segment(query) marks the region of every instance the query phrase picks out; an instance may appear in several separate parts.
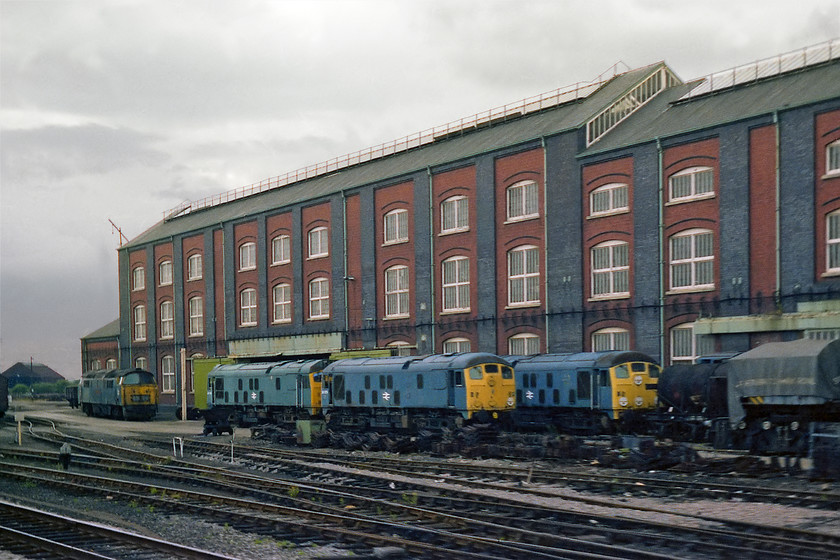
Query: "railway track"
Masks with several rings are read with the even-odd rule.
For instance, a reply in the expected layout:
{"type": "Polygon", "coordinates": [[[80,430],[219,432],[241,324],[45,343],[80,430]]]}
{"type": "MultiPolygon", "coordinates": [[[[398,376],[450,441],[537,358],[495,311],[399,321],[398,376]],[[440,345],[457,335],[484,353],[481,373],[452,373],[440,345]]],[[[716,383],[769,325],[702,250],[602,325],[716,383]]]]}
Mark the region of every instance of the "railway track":
{"type": "MultiPolygon", "coordinates": [[[[290,534],[327,524],[325,539],[347,540],[402,549],[414,557],[455,558],[454,542],[460,557],[665,558],[704,558],[737,556],[743,558],[833,558],[840,540],[809,532],[785,531],[753,525],[706,520],[707,528],[687,528],[684,522],[652,523],[632,518],[632,513],[599,515],[564,510],[556,506],[539,506],[503,496],[498,498],[469,491],[458,481],[425,478],[416,476],[411,482],[383,479],[382,464],[368,464],[363,471],[357,463],[330,466],[323,456],[317,468],[311,464],[312,457],[292,458],[276,456],[263,448],[236,447],[237,469],[198,464],[200,458],[219,464],[226,460],[230,446],[190,440],[185,442],[187,452],[198,458],[189,462],[53,433],[42,436],[57,443],[69,439],[75,447],[86,451],[74,457],[74,467],[105,470],[120,479],[143,470],[146,476],[163,480],[168,486],[158,486],[155,495],[180,493],[169,507],[213,517],[206,500],[223,502],[228,519],[236,508],[245,508],[238,522],[258,532],[267,507],[282,504],[265,523],[277,526],[279,516],[290,534]],[[190,506],[184,508],[188,483],[203,486],[190,495],[190,506]],[[302,528],[288,519],[306,519],[302,528]],[[353,529],[329,529],[332,524],[353,529]],[[449,541],[449,549],[435,550],[449,541]],[[379,538],[373,527],[381,529],[379,538]]],[[[39,454],[20,461],[44,461],[55,465],[56,455],[39,454]]],[[[112,481],[88,481],[87,488],[103,488],[112,481]]],[[[159,439],[149,442],[171,450],[171,441],[159,439]]],[[[498,482],[480,481],[488,488],[503,489],[498,482]]],[[[149,495],[149,490],[134,489],[129,495],[149,495]]],[[[59,477],[45,469],[43,481],[59,477]]]]}
{"type": "Polygon", "coordinates": [[[0,550],[5,550],[23,556],[44,559],[112,559],[155,560],[165,558],[177,558],[201,560],[230,560],[230,557],[188,547],[158,539],[152,538],[96,523],[87,522],[0,500],[0,550]]]}

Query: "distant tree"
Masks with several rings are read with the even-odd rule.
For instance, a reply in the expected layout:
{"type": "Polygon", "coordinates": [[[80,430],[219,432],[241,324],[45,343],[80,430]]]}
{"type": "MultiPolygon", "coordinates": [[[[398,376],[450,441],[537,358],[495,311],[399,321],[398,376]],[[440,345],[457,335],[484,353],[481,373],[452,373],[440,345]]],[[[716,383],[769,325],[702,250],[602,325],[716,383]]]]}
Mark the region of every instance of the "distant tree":
{"type": "Polygon", "coordinates": [[[59,393],[63,393],[63,386],[60,386],[60,382],[53,383],[43,382],[38,382],[32,384],[32,392],[36,395],[41,395],[59,393]]]}
{"type": "Polygon", "coordinates": [[[17,396],[30,394],[30,387],[25,384],[19,383],[12,387],[9,392],[13,395],[17,395],[17,396]]]}

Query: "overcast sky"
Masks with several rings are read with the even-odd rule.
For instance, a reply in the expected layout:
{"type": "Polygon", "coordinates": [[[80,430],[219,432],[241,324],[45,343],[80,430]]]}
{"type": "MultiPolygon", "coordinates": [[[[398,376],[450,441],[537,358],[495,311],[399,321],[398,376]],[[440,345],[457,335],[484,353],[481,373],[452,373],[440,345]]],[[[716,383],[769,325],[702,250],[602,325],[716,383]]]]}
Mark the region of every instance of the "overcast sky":
{"type": "Polygon", "coordinates": [[[216,1],[78,1],[0,0],[0,372],[18,361],[45,363],[69,379],[81,376],[80,338],[118,317],[117,248],[120,242],[108,219],[132,239],[181,202],[217,194],[574,83],[590,81],[619,62],[625,70],[664,60],[683,81],[840,37],[840,0],[672,2],[647,0],[527,1],[456,0],[216,1]]]}

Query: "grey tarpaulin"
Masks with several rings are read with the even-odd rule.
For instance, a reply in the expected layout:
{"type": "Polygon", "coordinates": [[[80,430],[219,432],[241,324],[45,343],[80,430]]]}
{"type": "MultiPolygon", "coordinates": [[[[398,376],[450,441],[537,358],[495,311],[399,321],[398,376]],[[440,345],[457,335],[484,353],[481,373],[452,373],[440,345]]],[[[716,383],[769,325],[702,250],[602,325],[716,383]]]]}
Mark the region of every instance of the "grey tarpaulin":
{"type": "Polygon", "coordinates": [[[803,339],[789,342],[768,343],[734,357],[723,365],[728,377],[728,393],[729,419],[734,428],[746,415],[741,402],[741,398],[762,397],[765,403],[788,404],[793,405],[822,404],[828,401],[840,401],[840,340],[829,341],[823,340],[803,339]]]}

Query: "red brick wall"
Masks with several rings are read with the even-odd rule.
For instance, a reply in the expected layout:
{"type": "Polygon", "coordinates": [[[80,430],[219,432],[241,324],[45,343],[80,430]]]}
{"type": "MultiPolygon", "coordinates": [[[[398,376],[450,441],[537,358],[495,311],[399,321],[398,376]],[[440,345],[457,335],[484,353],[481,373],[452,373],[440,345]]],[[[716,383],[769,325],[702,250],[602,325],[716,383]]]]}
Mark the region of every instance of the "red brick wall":
{"type": "Polygon", "coordinates": [[[540,336],[541,351],[545,350],[544,316],[546,296],[545,289],[546,274],[544,228],[544,151],[540,148],[498,159],[495,166],[496,229],[497,297],[497,314],[500,319],[497,329],[497,352],[505,354],[508,350],[508,340],[511,336],[528,333],[540,336]],[[540,275],[540,286],[539,305],[508,307],[508,282],[507,255],[509,251],[523,245],[535,246],[539,255],[540,275]],[[536,180],[539,199],[538,207],[540,210],[538,218],[507,223],[507,203],[506,188],[525,180],[536,180]]]}
{"type": "Polygon", "coordinates": [[[347,291],[348,323],[349,329],[347,347],[352,348],[360,348],[364,346],[362,329],[364,325],[362,287],[363,283],[362,270],[362,261],[361,244],[357,242],[350,242],[355,238],[351,232],[361,224],[361,200],[357,193],[346,198],[346,217],[349,239],[347,245],[347,275],[354,279],[346,282],[347,291]]]}
{"type": "Polygon", "coordinates": [[[761,301],[772,302],[772,298],[766,299],[773,294],[776,288],[776,215],[776,127],[772,125],[750,130],[749,164],[750,182],[749,189],[750,219],[750,280],[750,293],[753,298],[762,295],[762,300],[754,299],[752,311],[759,313],[769,311],[761,306],[761,301]]]}

